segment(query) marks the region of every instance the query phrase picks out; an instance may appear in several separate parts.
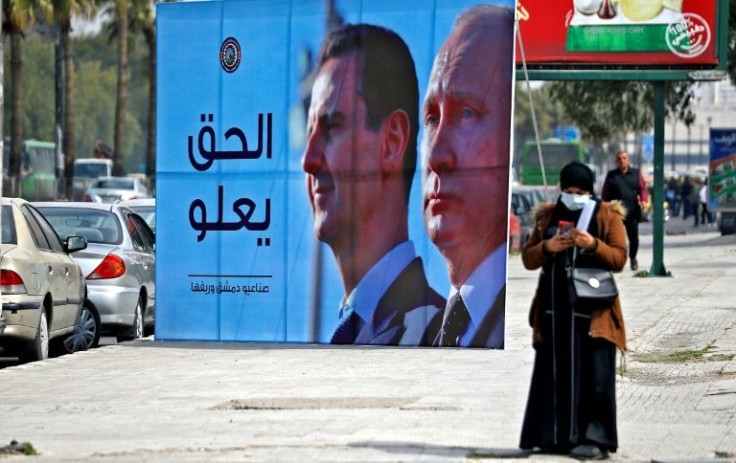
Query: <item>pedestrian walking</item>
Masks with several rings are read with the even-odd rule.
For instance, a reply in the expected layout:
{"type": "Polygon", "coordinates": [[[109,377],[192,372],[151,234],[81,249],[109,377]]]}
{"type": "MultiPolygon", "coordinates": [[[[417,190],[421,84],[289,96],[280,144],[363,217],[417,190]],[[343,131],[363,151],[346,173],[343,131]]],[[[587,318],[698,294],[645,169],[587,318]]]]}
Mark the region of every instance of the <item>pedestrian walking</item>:
{"type": "Polygon", "coordinates": [[[680,188],[680,193],[682,205],[683,215],[683,220],[687,220],[692,212],[692,208],[690,198],[691,192],[693,188],[690,177],[686,175],[683,180],[682,184],[680,188]]]}
{"type": "Polygon", "coordinates": [[[522,255],[523,264],[528,270],[542,269],[529,317],[533,332],[533,345],[535,349],[535,361],[520,441],[521,449],[538,449],[545,453],[567,454],[578,459],[603,459],[618,448],[615,391],[615,348],[625,349],[625,329],[618,296],[610,307],[593,308],[571,303],[567,291],[570,260],[575,260],[575,268],[584,267],[618,271],[624,267],[626,259],[626,237],[622,217],[625,213],[620,202],[602,202],[593,196],[594,174],[585,164],[574,161],[563,168],[560,175],[561,196],[557,203],[544,205],[537,213],[535,226],[522,255]],[[569,235],[558,233],[560,221],[577,223],[585,203],[591,200],[596,204],[587,230],[573,228],[569,235]]]}
{"type": "Polygon", "coordinates": [[[703,184],[700,188],[699,193],[699,199],[701,215],[701,223],[706,226],[706,219],[709,227],[713,227],[713,218],[711,213],[708,207],[709,196],[708,187],[708,181],[705,177],[703,184]]]}
{"type": "Polygon", "coordinates": [[[667,181],[667,186],[665,192],[665,199],[666,199],[669,211],[669,215],[672,217],[677,216],[679,211],[678,199],[679,193],[679,185],[677,181],[673,176],[667,181]]]}
{"type": "Polygon", "coordinates": [[[649,194],[639,170],[630,166],[629,155],[624,150],[616,154],[617,169],[613,169],[607,173],[602,189],[602,201],[620,200],[623,204],[627,211],[624,223],[629,244],[629,254],[631,270],[638,270],[637,254],[639,245],[638,225],[642,217],[642,206],[648,202],[649,194]]]}
{"type": "Polygon", "coordinates": [[[700,193],[702,186],[702,182],[697,178],[693,178],[692,186],[689,197],[689,201],[691,206],[691,211],[694,217],[694,227],[699,227],[700,210],[699,212],[700,204],[700,193]]]}

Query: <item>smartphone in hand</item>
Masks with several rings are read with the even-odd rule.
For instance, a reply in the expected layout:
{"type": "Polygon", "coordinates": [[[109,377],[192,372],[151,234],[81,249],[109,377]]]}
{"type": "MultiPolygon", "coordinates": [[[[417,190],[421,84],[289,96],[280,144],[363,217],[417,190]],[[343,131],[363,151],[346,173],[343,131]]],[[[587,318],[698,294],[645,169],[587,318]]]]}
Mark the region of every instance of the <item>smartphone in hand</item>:
{"type": "Polygon", "coordinates": [[[557,234],[560,234],[567,237],[570,237],[572,227],[574,226],[573,222],[565,221],[560,220],[558,223],[557,234]]]}

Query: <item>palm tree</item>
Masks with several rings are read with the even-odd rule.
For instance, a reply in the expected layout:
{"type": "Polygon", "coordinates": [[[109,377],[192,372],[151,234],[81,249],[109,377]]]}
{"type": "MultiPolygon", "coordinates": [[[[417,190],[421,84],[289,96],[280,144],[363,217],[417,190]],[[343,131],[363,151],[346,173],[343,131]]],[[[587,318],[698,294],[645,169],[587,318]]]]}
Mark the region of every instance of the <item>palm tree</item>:
{"type": "Polygon", "coordinates": [[[17,196],[21,172],[21,146],[23,134],[21,120],[22,70],[21,47],[21,41],[23,37],[23,33],[28,24],[34,21],[37,8],[41,6],[42,0],[4,0],[2,4],[3,14],[2,30],[4,35],[10,35],[10,82],[11,86],[10,99],[11,108],[10,121],[10,146],[9,172],[16,180],[12,194],[17,196]]]}
{"type": "Polygon", "coordinates": [[[59,23],[63,55],[65,76],[64,83],[64,104],[62,151],[64,155],[64,173],[66,181],[65,190],[68,198],[72,196],[72,188],[73,166],[75,158],[75,118],[74,107],[75,71],[70,37],[71,29],[71,18],[72,14],[90,17],[94,14],[95,10],[94,0],[52,0],[52,8],[49,16],[59,23]]]}
{"type": "Polygon", "coordinates": [[[156,146],[155,142],[156,130],[156,37],[155,14],[155,5],[153,1],[149,0],[132,0],[131,4],[130,19],[130,26],[131,32],[136,33],[140,31],[143,35],[148,49],[149,59],[149,91],[148,114],[148,123],[146,153],[146,173],[149,179],[153,178],[155,171],[155,166],[156,146]]]}
{"type": "Polygon", "coordinates": [[[127,101],[128,63],[128,0],[115,0],[115,10],[117,14],[117,45],[118,71],[114,133],[113,162],[113,171],[114,175],[123,175],[123,147],[125,120],[127,101]]]}

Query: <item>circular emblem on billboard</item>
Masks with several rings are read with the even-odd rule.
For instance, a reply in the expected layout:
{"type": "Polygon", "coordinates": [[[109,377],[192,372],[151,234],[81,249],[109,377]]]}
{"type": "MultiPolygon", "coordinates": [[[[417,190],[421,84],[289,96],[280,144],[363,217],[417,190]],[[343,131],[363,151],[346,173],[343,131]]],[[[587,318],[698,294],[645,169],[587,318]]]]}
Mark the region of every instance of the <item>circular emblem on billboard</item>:
{"type": "Polygon", "coordinates": [[[674,22],[669,24],[666,30],[666,42],[670,50],[676,55],[680,57],[689,59],[694,58],[704,53],[710,44],[711,38],[711,33],[709,25],[704,18],[696,14],[690,13],[684,13],[681,21],[674,22]]]}
{"type": "Polygon", "coordinates": [[[237,69],[241,61],[241,48],[239,43],[234,37],[228,37],[223,42],[220,49],[220,62],[222,67],[226,72],[231,73],[237,69]]]}

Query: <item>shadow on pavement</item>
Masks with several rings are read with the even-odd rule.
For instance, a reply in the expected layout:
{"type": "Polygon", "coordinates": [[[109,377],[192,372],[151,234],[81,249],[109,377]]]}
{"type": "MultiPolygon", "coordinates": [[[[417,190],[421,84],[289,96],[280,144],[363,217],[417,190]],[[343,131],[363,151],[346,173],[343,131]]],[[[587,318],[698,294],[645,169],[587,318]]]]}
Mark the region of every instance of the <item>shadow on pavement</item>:
{"type": "MultiPolygon", "coordinates": [[[[156,340],[153,336],[139,340],[123,342],[118,344],[128,347],[149,348],[206,350],[210,349],[219,350],[261,350],[265,349],[274,350],[300,350],[304,349],[333,351],[338,350],[424,350],[436,350],[436,347],[398,346],[364,345],[339,345],[304,343],[285,343],[275,342],[271,343],[263,342],[235,341],[189,340],[156,340]]],[[[447,349],[449,350],[459,351],[459,349],[447,349]]]]}
{"type": "MultiPolygon", "coordinates": [[[[713,246],[720,245],[736,244],[736,235],[730,235],[720,236],[722,235],[713,236],[714,233],[702,234],[702,239],[692,239],[680,241],[672,240],[685,235],[665,235],[664,240],[664,245],[665,253],[667,249],[697,247],[713,245],[713,246]]],[[[639,250],[646,249],[652,249],[652,244],[650,240],[645,242],[640,242],[639,250]]]]}
{"type": "Polygon", "coordinates": [[[422,444],[411,442],[371,441],[369,442],[355,442],[347,444],[349,447],[362,448],[370,448],[384,451],[393,454],[399,454],[451,456],[465,457],[473,460],[488,459],[524,459],[531,455],[531,451],[524,450],[517,448],[483,448],[422,444]]]}

